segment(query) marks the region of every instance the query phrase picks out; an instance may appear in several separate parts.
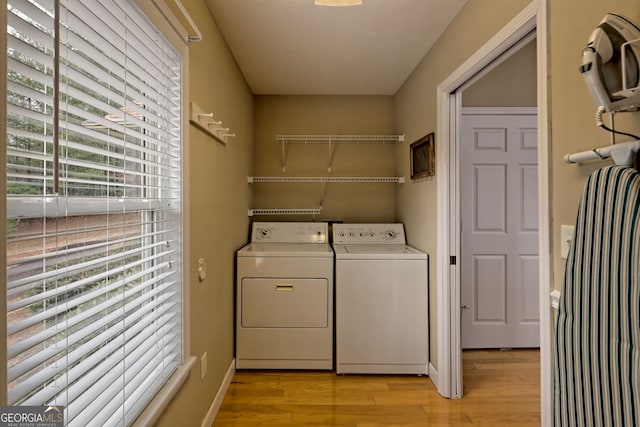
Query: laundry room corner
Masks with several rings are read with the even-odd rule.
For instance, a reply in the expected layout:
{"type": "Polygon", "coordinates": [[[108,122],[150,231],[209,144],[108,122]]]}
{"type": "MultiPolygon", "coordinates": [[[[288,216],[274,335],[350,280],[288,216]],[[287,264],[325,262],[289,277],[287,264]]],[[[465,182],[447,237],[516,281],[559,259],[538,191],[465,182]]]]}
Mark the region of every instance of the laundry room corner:
{"type": "Polygon", "coordinates": [[[218,427],[260,425],[516,425],[526,427],[589,423],[634,425],[640,401],[640,330],[637,320],[640,279],[640,0],[86,0],[6,0],[0,13],[4,27],[1,91],[7,102],[0,110],[3,167],[0,265],[6,270],[1,333],[3,337],[0,410],[55,410],[69,425],[218,427]]]}

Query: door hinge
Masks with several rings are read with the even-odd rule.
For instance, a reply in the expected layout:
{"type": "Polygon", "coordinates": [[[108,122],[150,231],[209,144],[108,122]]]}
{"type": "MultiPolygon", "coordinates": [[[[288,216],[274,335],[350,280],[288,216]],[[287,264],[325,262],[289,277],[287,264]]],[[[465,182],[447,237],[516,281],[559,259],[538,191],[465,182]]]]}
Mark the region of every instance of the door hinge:
{"type": "Polygon", "coordinates": [[[456,265],[456,256],[450,256],[450,265],[456,265]]]}

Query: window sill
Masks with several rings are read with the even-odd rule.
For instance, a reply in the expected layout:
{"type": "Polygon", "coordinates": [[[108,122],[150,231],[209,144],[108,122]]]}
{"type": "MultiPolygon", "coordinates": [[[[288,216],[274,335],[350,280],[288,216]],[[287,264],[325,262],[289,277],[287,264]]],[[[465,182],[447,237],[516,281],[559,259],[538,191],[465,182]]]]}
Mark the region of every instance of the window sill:
{"type": "Polygon", "coordinates": [[[186,360],[183,364],[179,366],[177,370],[153,399],[145,409],[136,419],[132,425],[136,427],[149,426],[155,423],[177,393],[186,380],[190,372],[196,361],[196,357],[192,356],[186,360]]]}

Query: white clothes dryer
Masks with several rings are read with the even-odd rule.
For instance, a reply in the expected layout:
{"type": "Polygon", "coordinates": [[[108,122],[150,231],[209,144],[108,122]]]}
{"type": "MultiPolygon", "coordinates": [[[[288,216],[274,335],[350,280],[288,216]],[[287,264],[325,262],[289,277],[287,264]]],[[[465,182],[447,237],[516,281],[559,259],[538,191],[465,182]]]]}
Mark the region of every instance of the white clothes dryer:
{"type": "Polygon", "coordinates": [[[428,280],[428,255],[406,244],[403,224],[333,224],[333,246],[335,254],[336,294],[336,372],[340,374],[353,373],[394,374],[428,374],[429,349],[428,280]]]}
{"type": "Polygon", "coordinates": [[[251,242],[237,252],[236,333],[236,369],[333,369],[333,308],[334,260],[332,248],[328,242],[328,227],[327,223],[265,222],[254,222],[252,228],[251,242]]]}

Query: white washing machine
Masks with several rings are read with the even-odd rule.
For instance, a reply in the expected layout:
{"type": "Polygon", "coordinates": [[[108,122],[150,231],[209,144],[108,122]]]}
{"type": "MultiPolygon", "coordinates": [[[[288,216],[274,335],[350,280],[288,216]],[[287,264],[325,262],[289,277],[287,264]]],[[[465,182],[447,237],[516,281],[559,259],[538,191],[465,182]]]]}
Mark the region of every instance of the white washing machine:
{"type": "Polygon", "coordinates": [[[237,251],[236,369],[333,369],[333,308],[334,260],[332,248],[328,242],[328,227],[327,223],[257,222],[252,225],[251,243],[237,251]]]}
{"type": "Polygon", "coordinates": [[[333,224],[333,246],[335,254],[336,294],[336,372],[340,374],[353,373],[394,374],[428,374],[429,350],[428,282],[428,255],[406,244],[403,224],[333,224]]]}

